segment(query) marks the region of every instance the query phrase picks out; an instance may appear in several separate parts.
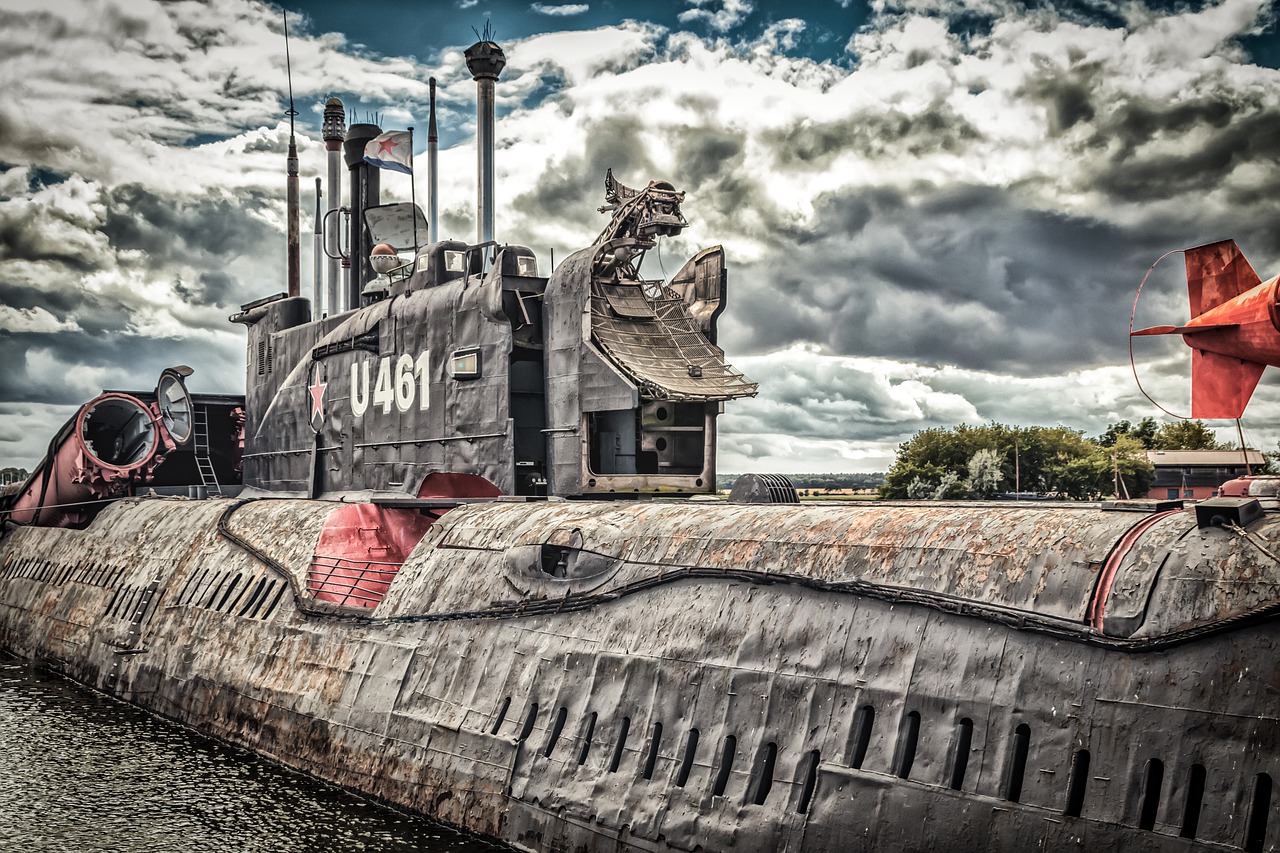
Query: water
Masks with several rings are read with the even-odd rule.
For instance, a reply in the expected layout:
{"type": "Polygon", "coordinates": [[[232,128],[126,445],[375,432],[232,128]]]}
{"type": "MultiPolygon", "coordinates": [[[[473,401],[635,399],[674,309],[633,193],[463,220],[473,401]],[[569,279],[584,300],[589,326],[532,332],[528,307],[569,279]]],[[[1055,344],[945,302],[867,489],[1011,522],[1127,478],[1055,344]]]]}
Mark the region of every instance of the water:
{"type": "Polygon", "coordinates": [[[135,853],[226,851],[230,853],[325,853],[329,851],[465,853],[497,853],[504,849],[421,819],[398,813],[216,742],[11,657],[0,654],[0,850],[135,853]]]}

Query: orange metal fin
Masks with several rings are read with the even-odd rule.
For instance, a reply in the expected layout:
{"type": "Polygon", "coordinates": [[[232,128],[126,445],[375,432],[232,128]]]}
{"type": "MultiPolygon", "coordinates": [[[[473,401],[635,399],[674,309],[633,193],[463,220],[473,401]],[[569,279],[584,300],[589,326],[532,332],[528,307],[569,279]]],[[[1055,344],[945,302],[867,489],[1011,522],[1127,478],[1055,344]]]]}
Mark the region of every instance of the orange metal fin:
{"type": "Polygon", "coordinates": [[[1232,239],[1184,250],[1191,315],[1193,318],[1257,286],[1262,281],[1232,239]]]}
{"type": "Polygon", "coordinates": [[[1240,323],[1204,323],[1184,326],[1160,325],[1132,331],[1130,336],[1153,336],[1175,334],[1185,335],[1230,328],[1239,328],[1240,323]]]}
{"type": "Polygon", "coordinates": [[[1192,395],[1191,414],[1193,418],[1218,419],[1235,419],[1242,415],[1267,365],[1193,348],[1192,359],[1192,395]]]}

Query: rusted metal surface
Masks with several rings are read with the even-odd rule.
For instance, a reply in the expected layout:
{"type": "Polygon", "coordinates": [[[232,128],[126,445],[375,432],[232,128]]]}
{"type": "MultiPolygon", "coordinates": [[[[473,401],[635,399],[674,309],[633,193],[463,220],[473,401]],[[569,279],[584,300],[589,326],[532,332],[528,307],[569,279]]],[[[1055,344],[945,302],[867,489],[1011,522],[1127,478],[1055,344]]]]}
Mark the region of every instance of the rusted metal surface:
{"type": "MultiPolygon", "coordinates": [[[[418,543],[375,611],[314,601],[306,594],[306,576],[333,504],[289,500],[234,502],[150,499],[115,504],[86,531],[21,529],[0,542],[0,643],[181,722],[348,787],[536,850],[920,850],[1077,850],[1239,849],[1246,845],[1259,774],[1280,774],[1276,621],[1257,612],[1276,605],[1280,570],[1269,543],[1280,538],[1280,516],[1270,514],[1245,530],[1198,528],[1190,512],[1164,516],[1124,542],[1144,515],[1078,507],[881,506],[873,508],[629,504],[472,504],[453,509],[418,543]],[[1101,566],[1121,551],[1100,632],[1089,623],[1101,566]],[[1189,778],[1204,773],[1194,841],[1183,839],[1189,778]],[[1149,807],[1144,789],[1152,759],[1162,762],[1162,786],[1149,807]],[[1090,767],[1075,809],[1070,777],[1086,749],[1090,767]],[[1210,628],[1172,644],[1160,640],[1190,626],[1210,628]],[[1107,634],[1109,619],[1130,619],[1125,636],[1107,634]]],[[[1264,850],[1276,843],[1276,808],[1268,802],[1264,850]]]]}

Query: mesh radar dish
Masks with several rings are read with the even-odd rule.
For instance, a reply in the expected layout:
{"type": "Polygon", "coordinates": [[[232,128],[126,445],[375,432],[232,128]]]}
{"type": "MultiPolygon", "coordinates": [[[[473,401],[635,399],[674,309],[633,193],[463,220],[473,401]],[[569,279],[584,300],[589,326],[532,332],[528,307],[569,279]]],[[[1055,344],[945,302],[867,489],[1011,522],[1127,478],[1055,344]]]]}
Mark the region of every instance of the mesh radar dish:
{"type": "Polygon", "coordinates": [[[1174,326],[1157,326],[1139,330],[1134,329],[1135,319],[1142,292],[1154,270],[1166,258],[1183,250],[1171,250],[1161,255],[1148,269],[1137,289],[1130,315],[1128,344],[1130,365],[1137,387],[1144,397],[1161,411],[1172,417],[1183,420],[1189,420],[1190,416],[1173,412],[1161,405],[1144,387],[1137,371],[1134,350],[1134,337],[1162,334],[1174,331],[1174,326]]]}
{"type": "Polygon", "coordinates": [[[156,388],[156,397],[161,421],[175,444],[184,445],[191,440],[193,432],[193,403],[182,379],[193,372],[190,367],[180,366],[163,370],[156,388]]]}

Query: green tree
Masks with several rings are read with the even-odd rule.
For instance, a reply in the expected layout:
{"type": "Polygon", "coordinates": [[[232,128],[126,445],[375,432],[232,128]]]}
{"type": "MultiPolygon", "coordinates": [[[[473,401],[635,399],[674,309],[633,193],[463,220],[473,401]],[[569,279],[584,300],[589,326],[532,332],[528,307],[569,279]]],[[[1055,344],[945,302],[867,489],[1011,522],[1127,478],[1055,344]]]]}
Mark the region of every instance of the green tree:
{"type": "Polygon", "coordinates": [[[1118,471],[1131,495],[1145,494],[1154,475],[1140,438],[1118,429],[1107,448],[1067,427],[1015,427],[994,423],[980,426],[961,425],[950,429],[926,429],[899,446],[897,455],[880,489],[883,498],[991,497],[1007,487],[1078,500],[1089,500],[1114,494],[1118,471]]]}
{"type": "Polygon", "coordinates": [[[998,492],[1006,479],[1002,455],[994,448],[984,448],[975,452],[968,462],[968,476],[966,484],[970,493],[979,498],[991,498],[998,492]]]}
{"type": "Polygon", "coordinates": [[[1136,426],[1132,425],[1130,421],[1124,420],[1109,425],[1108,430],[1094,440],[1099,446],[1109,447],[1114,446],[1118,437],[1123,436],[1129,436],[1136,439],[1147,449],[1153,449],[1157,433],[1160,427],[1154,417],[1147,416],[1136,426]]]}
{"type": "Polygon", "coordinates": [[[879,489],[882,497],[897,498],[908,498],[908,489],[917,479],[920,483],[912,489],[913,494],[934,493],[941,484],[946,473],[951,472],[961,479],[968,475],[968,462],[978,450],[990,449],[1010,458],[1014,444],[1011,427],[992,423],[976,427],[962,424],[949,429],[935,428],[923,430],[899,446],[896,458],[879,489]]]}
{"type": "Polygon", "coordinates": [[[1146,449],[1137,438],[1130,436],[1120,436],[1113,446],[1107,450],[1117,497],[1140,497],[1146,495],[1155,479],[1154,466],[1146,453],[1146,449]]]}
{"type": "Polygon", "coordinates": [[[1163,424],[1156,433],[1151,448],[1159,450],[1213,450],[1230,449],[1230,445],[1218,441],[1214,432],[1201,420],[1182,420],[1177,422],[1163,424]]]}

